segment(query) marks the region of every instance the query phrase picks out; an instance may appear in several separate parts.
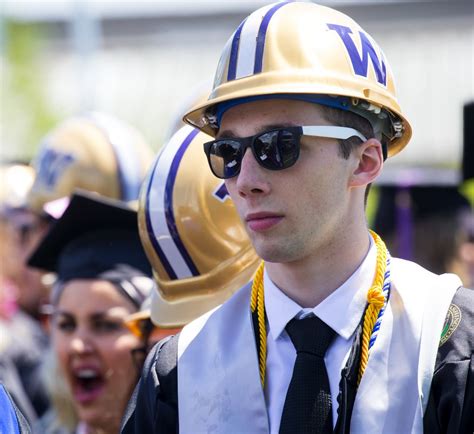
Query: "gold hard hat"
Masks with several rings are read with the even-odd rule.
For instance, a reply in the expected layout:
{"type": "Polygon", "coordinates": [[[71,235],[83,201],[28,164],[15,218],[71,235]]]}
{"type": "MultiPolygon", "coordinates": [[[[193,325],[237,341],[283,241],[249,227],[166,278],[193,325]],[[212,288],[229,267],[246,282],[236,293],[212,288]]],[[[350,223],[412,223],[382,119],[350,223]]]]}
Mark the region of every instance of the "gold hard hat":
{"type": "Polygon", "coordinates": [[[298,95],[321,104],[352,111],[368,119],[376,132],[380,132],[380,138],[388,147],[388,155],[393,156],[407,144],[411,136],[411,128],[397,101],[392,71],[382,51],[373,38],[348,16],[333,9],[308,2],[280,2],[260,8],[247,17],[236,30],[226,44],[217,67],[213,89],[207,101],[196,106],[183,117],[186,122],[213,136],[217,133],[218,125],[215,112],[220,104],[235,100],[277,95],[294,97],[298,95]]]}
{"type": "Polygon", "coordinates": [[[159,327],[180,327],[227,300],[235,291],[250,281],[258,265],[259,261],[222,180],[217,179],[210,173],[202,144],[211,138],[186,125],[175,133],[159,154],[144,184],[140,195],[138,216],[140,237],[153,268],[157,286],[151,301],[151,319],[159,327]]]}
{"type": "Polygon", "coordinates": [[[100,113],[92,113],[88,115],[68,119],[47,135],[41,144],[38,154],[32,163],[36,170],[36,177],[28,198],[28,205],[35,211],[42,211],[45,204],[54,200],[71,195],[77,189],[95,192],[107,197],[124,201],[137,200],[141,184],[153,158],[153,152],[143,138],[135,129],[111,116],[100,113]]]}

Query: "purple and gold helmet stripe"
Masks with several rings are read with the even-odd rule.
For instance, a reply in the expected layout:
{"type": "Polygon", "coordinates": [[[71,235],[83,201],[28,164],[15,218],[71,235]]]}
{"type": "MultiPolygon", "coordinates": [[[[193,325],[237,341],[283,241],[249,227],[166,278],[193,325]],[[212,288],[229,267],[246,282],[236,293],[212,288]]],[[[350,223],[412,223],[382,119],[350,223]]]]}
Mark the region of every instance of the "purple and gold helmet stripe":
{"type": "Polygon", "coordinates": [[[173,201],[173,191],[176,178],[180,163],[186,150],[194,138],[199,133],[199,129],[193,129],[187,136],[180,147],[173,160],[166,183],[164,200],[164,204],[166,220],[170,233],[178,249],[189,268],[193,276],[199,276],[200,274],[190,255],[187,251],[181,239],[176,225],[176,221],[174,216],[173,201]]]}
{"type": "Polygon", "coordinates": [[[177,229],[173,208],[173,189],[181,160],[185,151],[199,131],[191,127],[184,127],[177,132],[163,149],[157,159],[147,187],[145,211],[145,220],[151,243],[155,251],[171,280],[187,278],[200,275],[198,270],[182,241],[177,229]]]}
{"type": "Polygon", "coordinates": [[[280,9],[283,6],[290,2],[280,2],[282,3],[275,4],[265,15],[260,26],[257,38],[257,42],[256,46],[254,66],[254,74],[262,72],[263,63],[263,59],[265,40],[267,30],[271,19],[276,11],[280,9]]]}
{"type": "Polygon", "coordinates": [[[148,184],[146,188],[145,220],[146,224],[147,232],[149,236],[149,240],[155,252],[159,258],[166,272],[171,279],[175,280],[177,277],[171,265],[168,261],[159,244],[154,234],[153,226],[151,220],[150,206],[151,190],[156,172],[156,168],[158,164],[159,158],[157,158],[154,164],[148,184]]]}
{"type": "Polygon", "coordinates": [[[236,78],[237,60],[238,53],[239,49],[240,38],[241,32],[246,20],[244,20],[239,26],[235,32],[232,40],[230,57],[229,60],[228,72],[227,77],[227,81],[234,80],[236,78]]]}
{"type": "Polygon", "coordinates": [[[264,15],[260,14],[252,14],[241,23],[233,35],[230,50],[229,61],[227,75],[227,81],[231,81],[237,79],[261,72],[263,67],[263,59],[266,34],[271,19],[275,13],[283,6],[290,2],[280,2],[282,3],[272,4],[261,10],[264,15]]]}

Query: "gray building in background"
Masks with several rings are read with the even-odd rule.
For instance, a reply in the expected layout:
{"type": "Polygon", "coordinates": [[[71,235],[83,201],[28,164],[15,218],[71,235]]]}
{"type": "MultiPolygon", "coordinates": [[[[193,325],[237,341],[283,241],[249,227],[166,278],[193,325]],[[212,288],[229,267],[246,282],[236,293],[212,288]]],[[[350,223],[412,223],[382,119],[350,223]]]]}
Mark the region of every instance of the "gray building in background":
{"type": "MultiPolygon", "coordinates": [[[[20,2],[13,0],[4,5],[5,17],[40,23],[49,28],[42,43],[41,62],[45,87],[54,111],[66,116],[88,109],[99,109],[115,114],[141,129],[155,149],[159,148],[184,106],[211,85],[213,73],[224,44],[238,24],[250,12],[268,1],[118,2],[114,5],[110,2],[77,1],[73,2],[20,2]]],[[[391,177],[391,169],[419,166],[443,168],[442,177],[453,179],[460,162],[462,149],[462,108],[465,103],[474,99],[474,3],[470,0],[408,1],[348,1],[320,1],[351,16],[374,37],[383,49],[395,75],[400,104],[413,125],[414,135],[406,150],[387,164],[386,176],[391,177]]],[[[21,143],[21,123],[8,122],[3,109],[0,120],[2,142],[21,143]]]]}

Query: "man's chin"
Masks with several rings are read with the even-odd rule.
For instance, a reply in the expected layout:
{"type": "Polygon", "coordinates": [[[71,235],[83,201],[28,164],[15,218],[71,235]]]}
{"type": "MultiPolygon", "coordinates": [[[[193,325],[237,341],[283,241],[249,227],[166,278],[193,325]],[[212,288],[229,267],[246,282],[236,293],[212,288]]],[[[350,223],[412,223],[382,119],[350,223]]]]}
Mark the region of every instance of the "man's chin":
{"type": "Polygon", "coordinates": [[[253,245],[259,257],[263,259],[265,262],[274,263],[285,263],[294,261],[296,255],[288,245],[288,244],[283,241],[279,242],[275,242],[271,243],[267,242],[257,242],[253,245]]]}

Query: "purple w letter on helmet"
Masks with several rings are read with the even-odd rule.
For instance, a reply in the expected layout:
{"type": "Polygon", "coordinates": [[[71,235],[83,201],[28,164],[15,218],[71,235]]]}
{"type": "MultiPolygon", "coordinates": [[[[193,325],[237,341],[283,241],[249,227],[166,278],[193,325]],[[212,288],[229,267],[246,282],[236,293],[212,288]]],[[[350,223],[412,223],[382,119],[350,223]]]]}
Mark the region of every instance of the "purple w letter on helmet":
{"type": "Polygon", "coordinates": [[[359,32],[361,43],[361,52],[360,54],[351,36],[352,30],[348,27],[335,24],[328,24],[328,28],[337,32],[337,33],[341,38],[348,52],[355,74],[361,76],[367,77],[368,73],[368,60],[370,57],[376,76],[377,82],[385,86],[387,77],[385,64],[381,53],[379,58],[371,42],[366,34],[360,31],[359,32]]]}
{"type": "Polygon", "coordinates": [[[47,189],[53,190],[56,184],[66,169],[68,167],[75,161],[75,157],[73,155],[59,152],[53,149],[46,148],[38,155],[37,172],[37,176],[38,182],[43,184],[47,189]]]}

